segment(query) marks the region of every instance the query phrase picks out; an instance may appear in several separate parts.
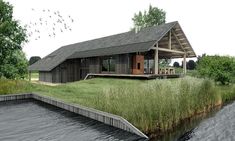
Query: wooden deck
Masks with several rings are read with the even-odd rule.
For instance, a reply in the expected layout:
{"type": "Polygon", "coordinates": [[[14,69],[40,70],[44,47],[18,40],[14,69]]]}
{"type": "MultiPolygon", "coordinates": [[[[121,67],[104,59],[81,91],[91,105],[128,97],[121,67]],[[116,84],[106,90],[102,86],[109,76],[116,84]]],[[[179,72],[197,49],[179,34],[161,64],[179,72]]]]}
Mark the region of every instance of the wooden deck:
{"type": "Polygon", "coordinates": [[[161,79],[174,78],[178,78],[184,76],[181,74],[147,74],[141,75],[125,74],[100,74],[90,73],[83,79],[85,80],[90,78],[99,77],[117,78],[122,78],[137,79],[154,79],[158,78],[161,79]]]}

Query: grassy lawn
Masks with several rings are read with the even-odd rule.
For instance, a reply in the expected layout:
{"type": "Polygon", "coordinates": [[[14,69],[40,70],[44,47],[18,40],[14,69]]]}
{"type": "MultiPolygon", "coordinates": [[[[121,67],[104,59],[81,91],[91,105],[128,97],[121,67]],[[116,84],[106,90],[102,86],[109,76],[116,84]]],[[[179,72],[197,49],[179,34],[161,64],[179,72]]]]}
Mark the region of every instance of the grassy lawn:
{"type": "Polygon", "coordinates": [[[48,86],[40,84],[34,84],[27,81],[0,80],[0,94],[2,94],[32,92],[38,93],[42,95],[53,97],[69,103],[78,104],[90,107],[108,112],[119,115],[125,118],[139,129],[146,133],[151,133],[157,131],[164,131],[172,128],[172,126],[177,124],[181,120],[191,116],[197,112],[202,111],[224,101],[234,99],[235,95],[235,85],[225,86],[216,86],[212,81],[190,77],[184,77],[186,78],[161,80],[148,80],[150,81],[138,80],[110,79],[98,78],[54,86],[48,86]]]}
{"type": "MultiPolygon", "coordinates": [[[[187,76],[191,76],[194,77],[198,76],[198,74],[197,70],[191,70],[187,69],[187,76]]],[[[179,67],[180,68],[175,68],[175,72],[178,73],[183,73],[183,68],[179,67]]]]}

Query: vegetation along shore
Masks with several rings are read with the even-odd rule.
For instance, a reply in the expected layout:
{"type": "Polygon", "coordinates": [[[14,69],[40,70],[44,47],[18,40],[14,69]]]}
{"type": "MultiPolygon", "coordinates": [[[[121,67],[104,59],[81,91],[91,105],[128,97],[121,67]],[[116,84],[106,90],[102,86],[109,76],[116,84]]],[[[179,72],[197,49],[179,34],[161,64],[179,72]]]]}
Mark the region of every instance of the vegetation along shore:
{"type": "Polygon", "coordinates": [[[142,131],[150,136],[156,133],[161,133],[170,130],[184,119],[191,117],[196,114],[203,112],[207,112],[209,108],[220,105],[224,102],[235,98],[235,85],[228,85],[224,86],[215,84],[213,80],[191,77],[184,77],[186,78],[174,79],[152,80],[134,80],[98,78],[55,86],[49,86],[40,84],[36,84],[23,80],[14,80],[0,79],[0,94],[8,94],[17,93],[34,92],[62,100],[69,103],[78,104],[90,107],[115,114],[122,116],[142,131]]]}

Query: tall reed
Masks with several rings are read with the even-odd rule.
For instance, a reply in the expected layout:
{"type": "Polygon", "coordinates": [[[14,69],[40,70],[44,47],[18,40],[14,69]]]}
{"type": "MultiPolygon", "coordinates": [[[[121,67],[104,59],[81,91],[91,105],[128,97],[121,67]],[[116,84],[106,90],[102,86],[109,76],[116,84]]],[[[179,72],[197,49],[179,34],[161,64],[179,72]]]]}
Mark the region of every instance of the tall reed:
{"type": "Polygon", "coordinates": [[[184,77],[186,78],[171,80],[162,80],[146,81],[146,83],[140,83],[139,85],[127,86],[121,86],[109,88],[105,88],[102,92],[95,96],[92,102],[90,103],[92,107],[122,116],[128,120],[141,130],[148,133],[157,130],[163,131],[171,129],[173,125],[176,125],[180,120],[188,117],[198,112],[205,111],[209,107],[213,106],[219,101],[221,101],[221,97],[218,93],[214,84],[211,80],[205,79],[201,79],[189,77],[184,77]]]}

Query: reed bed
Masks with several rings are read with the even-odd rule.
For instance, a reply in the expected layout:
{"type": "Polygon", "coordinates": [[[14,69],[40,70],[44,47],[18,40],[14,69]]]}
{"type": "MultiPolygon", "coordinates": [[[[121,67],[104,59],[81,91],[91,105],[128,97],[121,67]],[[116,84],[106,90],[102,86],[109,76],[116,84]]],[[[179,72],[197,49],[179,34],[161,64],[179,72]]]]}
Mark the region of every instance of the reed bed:
{"type": "Polygon", "coordinates": [[[102,92],[97,95],[95,95],[92,101],[86,101],[86,104],[92,107],[105,111],[119,115],[125,118],[132,123],[138,128],[147,133],[156,131],[157,130],[161,131],[165,131],[173,128],[173,126],[178,124],[180,120],[187,118],[197,113],[206,111],[207,108],[212,107],[221,101],[221,96],[218,92],[212,80],[205,79],[201,79],[189,77],[186,77],[182,79],[168,80],[161,80],[147,81],[141,84],[129,86],[125,85],[109,88],[104,88],[102,92]]]}

